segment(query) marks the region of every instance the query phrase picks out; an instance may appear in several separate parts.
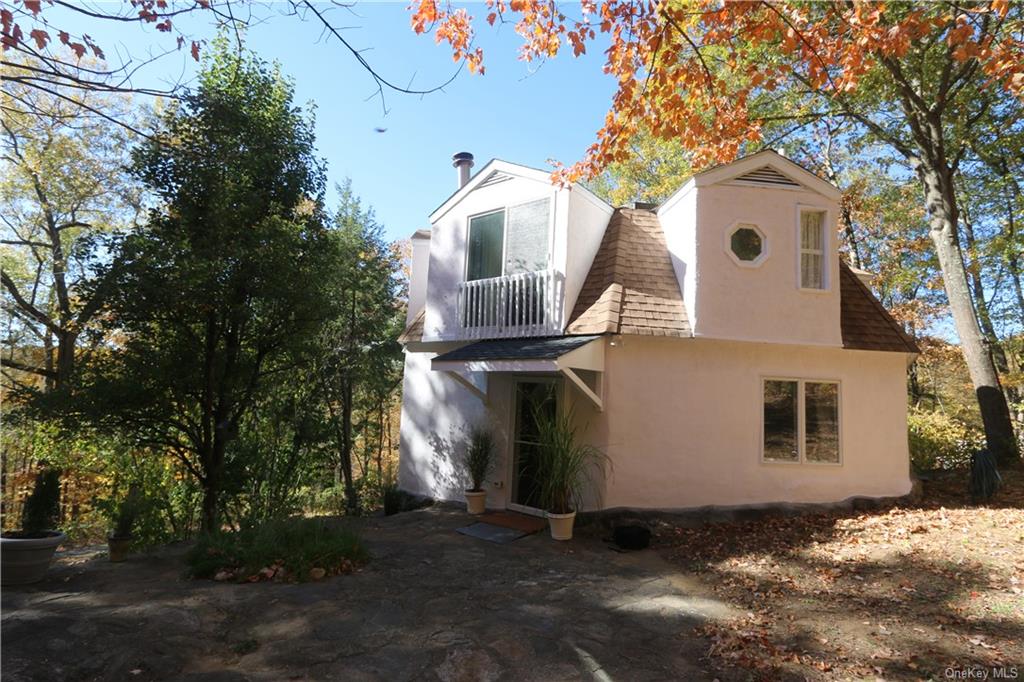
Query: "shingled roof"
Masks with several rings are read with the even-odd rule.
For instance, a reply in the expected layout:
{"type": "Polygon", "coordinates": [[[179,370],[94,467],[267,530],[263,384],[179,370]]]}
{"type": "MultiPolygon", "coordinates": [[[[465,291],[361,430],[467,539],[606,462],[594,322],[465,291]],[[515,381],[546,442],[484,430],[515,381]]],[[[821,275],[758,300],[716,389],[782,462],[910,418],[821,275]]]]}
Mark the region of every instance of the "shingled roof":
{"type": "Polygon", "coordinates": [[[920,349],[915,342],[892,317],[869,289],[845,262],[840,261],[840,318],[843,347],[848,349],[899,352],[920,353],[920,349]]]}
{"type": "Polygon", "coordinates": [[[420,309],[418,313],[413,318],[406,327],[398,338],[398,342],[404,345],[413,342],[417,342],[421,341],[424,329],[425,307],[420,309]]]}
{"type": "Polygon", "coordinates": [[[577,300],[566,330],[567,334],[597,334],[606,333],[684,337],[692,335],[681,292],[670,258],[662,229],[656,215],[649,210],[618,208],[612,216],[577,300]]]}

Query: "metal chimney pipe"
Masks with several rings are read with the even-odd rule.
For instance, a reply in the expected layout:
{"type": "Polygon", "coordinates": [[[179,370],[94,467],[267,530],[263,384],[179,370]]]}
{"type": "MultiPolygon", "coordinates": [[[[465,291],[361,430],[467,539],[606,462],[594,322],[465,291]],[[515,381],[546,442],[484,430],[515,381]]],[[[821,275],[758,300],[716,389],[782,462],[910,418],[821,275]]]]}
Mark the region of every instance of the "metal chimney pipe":
{"type": "Polygon", "coordinates": [[[470,171],[474,164],[474,158],[472,154],[468,152],[459,152],[452,156],[453,166],[457,169],[458,187],[460,188],[466,185],[470,177],[470,171]]]}

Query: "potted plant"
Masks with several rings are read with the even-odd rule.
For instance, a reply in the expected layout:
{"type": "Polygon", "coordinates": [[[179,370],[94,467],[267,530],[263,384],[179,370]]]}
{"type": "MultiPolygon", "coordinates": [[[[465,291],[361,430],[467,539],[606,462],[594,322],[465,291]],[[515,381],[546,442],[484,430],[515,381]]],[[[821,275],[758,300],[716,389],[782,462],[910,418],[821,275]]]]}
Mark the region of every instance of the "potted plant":
{"type": "Polygon", "coordinates": [[[484,485],[492,464],[494,445],[493,438],[489,430],[478,426],[472,430],[465,458],[465,465],[472,486],[465,491],[467,510],[470,514],[478,515],[484,513],[486,509],[486,492],[484,485]]]}
{"type": "Polygon", "coordinates": [[[21,529],[4,533],[0,539],[0,571],[2,575],[0,579],[4,585],[26,584],[37,582],[44,576],[58,546],[66,540],[66,534],[53,529],[59,516],[60,490],[60,472],[54,469],[46,469],[37,474],[32,492],[26,500],[22,512],[21,529]]]}
{"type": "Polygon", "coordinates": [[[129,488],[127,495],[116,507],[116,512],[114,520],[114,528],[108,533],[108,557],[110,562],[121,562],[125,561],[134,538],[133,531],[137,520],[142,511],[143,502],[141,490],[137,484],[132,484],[129,488]]]}
{"type": "Polygon", "coordinates": [[[580,506],[585,489],[593,484],[592,474],[596,471],[602,471],[607,461],[606,455],[594,446],[580,442],[571,412],[560,414],[553,414],[541,409],[535,409],[535,418],[538,429],[538,445],[535,463],[538,498],[546,510],[551,537],[556,540],[568,540],[572,538],[576,513],[580,506]]]}

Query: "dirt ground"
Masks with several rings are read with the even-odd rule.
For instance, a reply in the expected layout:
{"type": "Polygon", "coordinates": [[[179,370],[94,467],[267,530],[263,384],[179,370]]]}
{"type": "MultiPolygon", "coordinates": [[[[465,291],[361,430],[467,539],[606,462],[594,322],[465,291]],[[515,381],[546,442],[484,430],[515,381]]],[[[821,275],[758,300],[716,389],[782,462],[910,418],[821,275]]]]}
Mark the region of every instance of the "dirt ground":
{"type": "Polygon", "coordinates": [[[925,482],[921,501],[873,511],[834,513],[684,529],[665,522],[656,531],[660,553],[684,572],[695,575],[711,594],[744,610],[740,619],[697,626],[694,633],[709,638],[709,658],[748,671],[750,679],[865,679],[908,680],[980,679],[966,674],[987,671],[989,679],[1024,679],[1024,476],[1020,470],[1004,473],[1004,488],[988,505],[974,506],[967,502],[965,472],[956,472],[925,482]]]}
{"type": "Polygon", "coordinates": [[[1011,471],[1003,491],[989,506],[966,505],[961,474],[927,483],[923,502],[868,511],[824,514],[692,527],[694,523],[657,523],[653,549],[629,554],[612,551],[598,523],[581,529],[574,541],[558,544],[542,533],[499,546],[453,532],[472,520],[462,511],[440,506],[390,517],[354,520],[370,548],[372,560],[354,574],[304,584],[243,584],[188,580],[183,574],[183,544],[113,565],[94,549],[63,552],[43,583],[2,590],[2,680],[167,680],[225,682],[285,680],[599,681],[890,680],[999,679],[1024,678],[1024,475],[1011,471]]]}

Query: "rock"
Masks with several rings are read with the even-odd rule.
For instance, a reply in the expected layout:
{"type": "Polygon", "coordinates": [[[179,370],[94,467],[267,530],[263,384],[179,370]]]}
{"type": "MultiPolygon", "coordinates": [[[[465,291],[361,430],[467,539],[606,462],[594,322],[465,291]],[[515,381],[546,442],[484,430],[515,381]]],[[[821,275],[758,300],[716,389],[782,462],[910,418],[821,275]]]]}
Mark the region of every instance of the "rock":
{"type": "Polygon", "coordinates": [[[485,651],[478,649],[457,649],[450,652],[443,663],[437,669],[438,677],[444,682],[494,682],[500,677],[503,671],[501,666],[496,662],[485,651]]]}
{"type": "Polygon", "coordinates": [[[310,569],[309,576],[311,580],[317,581],[322,579],[325,577],[326,573],[325,569],[319,567],[315,567],[310,569]]]}
{"type": "Polygon", "coordinates": [[[227,581],[232,579],[235,577],[233,572],[226,570],[220,570],[215,574],[214,579],[216,581],[227,581]]]}

